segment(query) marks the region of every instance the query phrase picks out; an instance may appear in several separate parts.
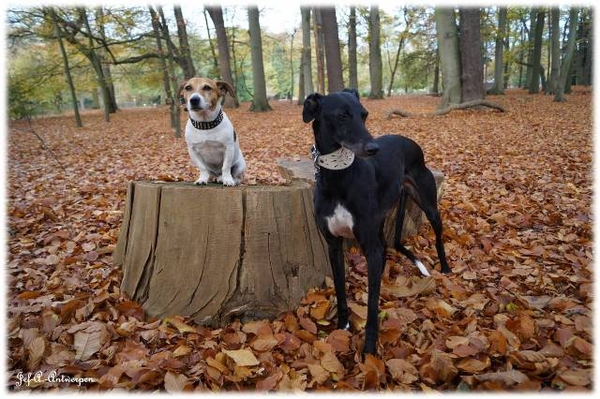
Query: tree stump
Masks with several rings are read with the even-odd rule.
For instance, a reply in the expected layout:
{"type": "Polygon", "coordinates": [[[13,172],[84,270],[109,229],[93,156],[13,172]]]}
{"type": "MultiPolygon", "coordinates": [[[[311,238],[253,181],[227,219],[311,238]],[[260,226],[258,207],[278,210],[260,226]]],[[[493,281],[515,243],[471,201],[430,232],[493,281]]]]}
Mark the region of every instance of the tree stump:
{"type": "Polygon", "coordinates": [[[234,318],[242,319],[273,318],[282,312],[295,308],[309,288],[323,285],[326,274],[330,275],[326,244],[316,227],[312,210],[312,190],[309,183],[297,180],[289,186],[249,186],[225,187],[215,184],[199,187],[189,183],[133,182],[129,185],[122,227],[114,256],[115,264],[123,268],[122,290],[141,304],[149,316],[165,317],[175,315],[189,316],[199,323],[215,327],[225,325],[234,318]]]}
{"type": "MultiPolygon", "coordinates": [[[[288,180],[301,180],[314,185],[314,165],[310,160],[306,159],[299,160],[279,159],[278,164],[284,177],[288,180]]],[[[406,206],[405,216],[401,235],[403,238],[417,234],[421,226],[426,219],[424,214],[412,199],[408,198],[406,206]]],[[[398,210],[398,203],[388,211],[384,225],[384,234],[388,246],[392,246],[396,237],[395,226],[396,217],[398,210]]],[[[443,194],[444,184],[444,176],[442,171],[432,170],[433,175],[436,183],[437,196],[438,202],[443,194]]],[[[354,240],[349,240],[351,245],[355,245],[354,240]]]]}
{"type": "MultiPolygon", "coordinates": [[[[331,274],[326,243],[316,227],[313,209],[314,166],[310,160],[294,161],[280,159],[279,164],[285,177],[292,183],[288,186],[247,186],[227,187],[217,184],[199,187],[191,183],[136,181],[129,184],[121,232],[114,253],[114,263],[123,269],[122,291],[141,304],[149,316],[164,317],[179,315],[191,317],[198,323],[215,327],[224,326],[236,317],[245,320],[277,317],[280,313],[296,308],[308,289],[323,285],[326,276],[331,274]]],[[[424,219],[422,212],[409,198],[402,235],[416,234],[424,219]]],[[[389,213],[383,228],[388,244],[394,243],[396,206],[389,213]]],[[[433,171],[440,198],[443,188],[443,174],[433,171]]]]}

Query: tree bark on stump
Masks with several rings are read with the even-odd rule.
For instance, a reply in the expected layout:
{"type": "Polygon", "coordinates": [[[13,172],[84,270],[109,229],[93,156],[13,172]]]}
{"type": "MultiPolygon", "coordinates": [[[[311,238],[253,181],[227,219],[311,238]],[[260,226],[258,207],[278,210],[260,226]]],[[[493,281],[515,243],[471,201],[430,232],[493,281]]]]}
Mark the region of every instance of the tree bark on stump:
{"type": "Polygon", "coordinates": [[[215,327],[225,325],[234,318],[242,319],[273,318],[282,312],[295,308],[310,287],[322,286],[326,275],[330,275],[326,244],[317,230],[312,211],[312,190],[308,182],[296,181],[290,186],[252,186],[224,187],[215,184],[200,188],[189,183],[138,182],[129,185],[123,223],[114,256],[115,265],[123,267],[122,290],[141,304],[149,316],[165,317],[175,315],[189,316],[199,323],[215,327]]]}

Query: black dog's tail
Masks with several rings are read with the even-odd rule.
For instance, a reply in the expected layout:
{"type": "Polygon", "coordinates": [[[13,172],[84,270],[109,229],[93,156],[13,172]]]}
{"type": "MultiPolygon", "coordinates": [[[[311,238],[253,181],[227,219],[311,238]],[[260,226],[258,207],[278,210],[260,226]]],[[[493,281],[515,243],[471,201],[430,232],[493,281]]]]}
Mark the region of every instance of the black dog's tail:
{"type": "Polygon", "coordinates": [[[407,191],[404,187],[401,191],[399,204],[397,214],[395,230],[395,239],[394,246],[396,250],[397,250],[407,257],[414,265],[418,267],[422,275],[426,276],[430,276],[430,273],[420,260],[418,260],[414,254],[408,249],[402,245],[401,241],[401,237],[405,213],[407,199],[408,195],[407,191]]]}

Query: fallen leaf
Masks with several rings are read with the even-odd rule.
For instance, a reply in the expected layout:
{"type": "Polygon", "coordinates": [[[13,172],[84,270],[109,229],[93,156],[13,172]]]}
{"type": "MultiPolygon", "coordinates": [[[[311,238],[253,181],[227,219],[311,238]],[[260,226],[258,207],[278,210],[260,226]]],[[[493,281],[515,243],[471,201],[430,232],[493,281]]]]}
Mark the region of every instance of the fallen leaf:
{"type": "Polygon", "coordinates": [[[252,351],[248,349],[241,349],[237,350],[223,350],[223,353],[230,357],[236,364],[238,366],[255,366],[259,364],[258,359],[254,355],[252,351]]]}

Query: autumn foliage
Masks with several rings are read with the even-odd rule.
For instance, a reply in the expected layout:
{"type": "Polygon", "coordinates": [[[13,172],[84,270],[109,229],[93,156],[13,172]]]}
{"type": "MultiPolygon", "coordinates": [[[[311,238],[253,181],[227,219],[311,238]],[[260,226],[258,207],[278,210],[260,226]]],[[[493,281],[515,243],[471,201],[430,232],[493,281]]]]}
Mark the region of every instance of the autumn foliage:
{"type": "MultiPolygon", "coordinates": [[[[8,190],[7,323],[8,389],[13,390],[139,390],[189,391],[304,390],[496,391],[591,390],[593,365],[592,288],[592,94],[579,88],[562,103],[553,103],[551,97],[516,91],[492,99],[508,111],[466,109],[440,117],[386,118],[391,109],[402,109],[417,114],[434,112],[438,97],[410,96],[362,102],[369,111],[368,127],[373,134],[398,133],[412,138],[422,145],[429,166],[444,172],[446,186],[440,205],[447,253],[453,274],[422,278],[406,259],[390,250],[382,289],[378,357],[360,358],[366,314],[366,261],[355,247],[346,253],[351,331],[335,330],[335,296],[331,283],[308,291],[300,306],[271,321],[236,322],[215,331],[177,315],[163,319],[147,319],[141,307],[120,293],[121,271],[113,267],[112,254],[119,232],[128,181],[133,180],[195,181],[196,175],[183,140],[173,137],[166,108],[121,110],[106,124],[99,112],[84,113],[84,127],[77,129],[69,115],[8,123],[8,190]],[[29,372],[44,378],[25,380],[29,372]],[[31,130],[45,141],[45,148],[31,130]]],[[[305,158],[312,142],[311,128],[301,122],[301,107],[287,102],[272,102],[273,112],[253,114],[246,107],[229,111],[248,163],[247,184],[287,184],[275,165],[277,157],[305,158]]],[[[430,268],[438,261],[428,224],[406,242],[430,268]]]]}

